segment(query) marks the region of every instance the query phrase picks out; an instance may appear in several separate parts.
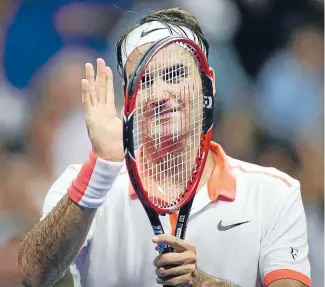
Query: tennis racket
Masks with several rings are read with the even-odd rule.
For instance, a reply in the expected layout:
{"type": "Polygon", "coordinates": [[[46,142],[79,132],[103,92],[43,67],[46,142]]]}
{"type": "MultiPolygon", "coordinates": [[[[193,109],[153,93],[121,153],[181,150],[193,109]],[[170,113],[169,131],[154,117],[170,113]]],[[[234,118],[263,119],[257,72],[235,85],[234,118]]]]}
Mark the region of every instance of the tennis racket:
{"type": "MultiPolygon", "coordinates": [[[[165,233],[158,214],[170,214],[179,210],[178,218],[174,235],[184,240],[192,203],[205,165],[209,149],[213,124],[213,88],[206,56],[197,44],[187,38],[172,36],[155,42],[143,55],[129,79],[125,92],[125,99],[123,111],[123,136],[126,165],[132,185],[148,216],[155,235],[165,233]]],[[[173,252],[170,247],[162,243],[157,245],[160,253],[173,252]]]]}

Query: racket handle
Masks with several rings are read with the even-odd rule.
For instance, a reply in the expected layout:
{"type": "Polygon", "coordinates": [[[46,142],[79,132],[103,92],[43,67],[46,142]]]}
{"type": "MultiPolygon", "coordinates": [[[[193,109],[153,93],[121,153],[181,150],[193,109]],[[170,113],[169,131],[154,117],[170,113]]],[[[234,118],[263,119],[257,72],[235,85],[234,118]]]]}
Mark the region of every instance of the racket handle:
{"type": "MultiPolygon", "coordinates": [[[[171,249],[167,244],[163,243],[158,243],[157,246],[159,253],[162,254],[171,252],[171,249]]],[[[155,235],[165,234],[163,228],[161,224],[156,224],[158,225],[152,225],[153,231],[155,235]]]]}
{"type": "Polygon", "coordinates": [[[157,246],[159,253],[159,254],[163,254],[171,252],[173,252],[173,248],[170,247],[166,244],[162,243],[158,243],[157,246]]]}

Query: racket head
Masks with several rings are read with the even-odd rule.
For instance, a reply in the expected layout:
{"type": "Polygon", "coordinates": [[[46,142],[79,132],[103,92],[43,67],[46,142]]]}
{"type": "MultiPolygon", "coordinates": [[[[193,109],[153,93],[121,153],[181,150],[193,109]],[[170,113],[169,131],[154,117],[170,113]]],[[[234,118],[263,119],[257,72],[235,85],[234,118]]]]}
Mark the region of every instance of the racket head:
{"type": "Polygon", "coordinates": [[[213,118],[213,86],[208,63],[205,55],[198,45],[186,37],[170,36],[154,43],[144,54],[138,62],[130,78],[126,89],[123,112],[123,134],[125,159],[131,183],[139,199],[146,205],[160,214],[171,213],[179,209],[193,199],[204,168],[210,146],[212,136],[213,118]],[[166,96],[164,89],[168,91],[166,96]]]}

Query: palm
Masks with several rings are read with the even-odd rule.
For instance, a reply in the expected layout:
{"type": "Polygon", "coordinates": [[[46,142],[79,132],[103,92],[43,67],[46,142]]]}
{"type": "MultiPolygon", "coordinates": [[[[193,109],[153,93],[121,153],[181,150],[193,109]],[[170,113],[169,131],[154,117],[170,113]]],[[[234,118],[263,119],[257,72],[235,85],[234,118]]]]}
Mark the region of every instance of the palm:
{"type": "Polygon", "coordinates": [[[121,161],[123,157],[122,125],[121,120],[117,117],[114,99],[114,95],[112,71],[108,66],[107,68],[103,59],[97,59],[97,74],[95,80],[94,70],[91,64],[86,64],[86,79],[82,80],[82,97],[85,115],[85,119],[89,135],[94,151],[103,159],[114,161],[121,161]]]}

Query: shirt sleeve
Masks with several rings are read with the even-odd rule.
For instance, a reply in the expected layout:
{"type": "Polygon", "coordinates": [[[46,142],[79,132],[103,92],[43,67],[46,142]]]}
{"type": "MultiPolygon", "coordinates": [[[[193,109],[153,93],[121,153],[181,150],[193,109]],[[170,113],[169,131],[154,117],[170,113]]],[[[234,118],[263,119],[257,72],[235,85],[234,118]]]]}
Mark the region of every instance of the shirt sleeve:
{"type": "Polygon", "coordinates": [[[274,204],[272,209],[268,216],[265,232],[262,237],[259,264],[260,277],[264,279],[264,287],[275,281],[282,279],[291,279],[299,281],[307,286],[311,286],[310,271],[310,266],[308,258],[307,230],[305,213],[302,201],[299,182],[296,182],[295,186],[288,188],[291,190],[280,190],[285,194],[278,203],[274,198],[274,204]]]}
{"type": "MultiPolygon", "coordinates": [[[[83,165],[70,165],[59,177],[54,183],[49,190],[45,198],[43,206],[43,210],[42,214],[41,221],[45,219],[46,217],[63,197],[66,193],[72,182],[77,176],[82,166],[83,165]]],[[[70,271],[73,277],[74,285],[76,287],[81,286],[80,281],[80,272],[77,265],[78,257],[82,257],[85,256],[84,251],[89,248],[86,248],[89,244],[93,236],[94,228],[96,221],[95,217],[91,226],[85,241],[76,259],[70,266],[70,271]]]]}

